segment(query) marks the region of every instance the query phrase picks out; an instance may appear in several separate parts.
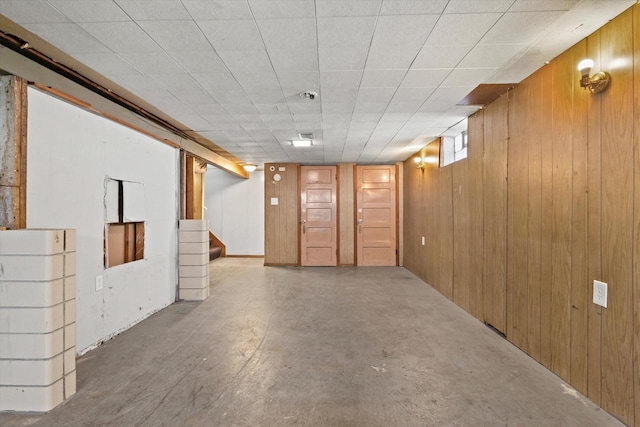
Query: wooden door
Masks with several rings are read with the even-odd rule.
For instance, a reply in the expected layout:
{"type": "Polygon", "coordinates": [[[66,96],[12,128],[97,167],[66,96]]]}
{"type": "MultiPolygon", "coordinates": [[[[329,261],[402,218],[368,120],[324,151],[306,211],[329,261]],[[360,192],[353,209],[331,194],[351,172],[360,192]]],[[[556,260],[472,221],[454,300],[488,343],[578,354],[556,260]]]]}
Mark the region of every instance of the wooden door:
{"type": "Polygon", "coordinates": [[[356,167],[357,196],[356,217],[356,232],[357,266],[396,266],[396,232],[397,228],[396,221],[396,181],[394,165],[369,165],[356,167]]]}
{"type": "Polygon", "coordinates": [[[301,249],[301,266],[337,266],[337,223],[336,166],[301,166],[301,219],[300,223],[301,249]]]}

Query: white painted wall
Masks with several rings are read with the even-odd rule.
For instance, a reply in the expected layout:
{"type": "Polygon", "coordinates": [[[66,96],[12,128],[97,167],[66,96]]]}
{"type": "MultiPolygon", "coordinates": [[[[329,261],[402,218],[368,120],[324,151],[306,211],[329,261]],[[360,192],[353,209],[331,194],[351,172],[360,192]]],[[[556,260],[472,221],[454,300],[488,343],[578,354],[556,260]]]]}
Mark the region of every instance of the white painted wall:
{"type": "Polygon", "coordinates": [[[30,88],[28,96],[28,109],[27,228],[77,228],[77,348],[79,353],[129,327],[174,301],[177,278],[177,178],[179,173],[178,152],[173,148],[137,132],[30,88]],[[145,259],[104,270],[103,248],[105,218],[104,197],[106,177],[142,183],[144,187],[144,200],[146,211],[145,240],[145,259]],[[95,290],[96,275],[104,275],[104,288],[100,292],[95,290]]]}
{"type": "Polygon", "coordinates": [[[209,167],[205,175],[205,218],[209,219],[211,232],[219,238],[226,246],[227,255],[264,255],[264,171],[253,171],[248,179],[239,178],[214,167],[209,167]]]}

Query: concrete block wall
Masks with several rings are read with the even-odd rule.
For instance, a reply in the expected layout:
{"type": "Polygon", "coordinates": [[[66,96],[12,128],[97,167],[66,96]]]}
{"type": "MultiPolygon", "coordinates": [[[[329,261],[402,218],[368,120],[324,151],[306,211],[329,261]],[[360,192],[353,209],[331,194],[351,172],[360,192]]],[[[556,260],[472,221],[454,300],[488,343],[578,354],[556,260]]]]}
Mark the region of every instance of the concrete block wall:
{"type": "Polygon", "coordinates": [[[51,410],[76,391],[75,361],[75,230],[23,230],[0,231],[0,410],[45,412],[51,410]]]}
{"type": "Polygon", "coordinates": [[[180,220],[179,225],[179,299],[186,300],[206,300],[209,296],[209,269],[208,265],[209,261],[209,220],[180,220]]]}

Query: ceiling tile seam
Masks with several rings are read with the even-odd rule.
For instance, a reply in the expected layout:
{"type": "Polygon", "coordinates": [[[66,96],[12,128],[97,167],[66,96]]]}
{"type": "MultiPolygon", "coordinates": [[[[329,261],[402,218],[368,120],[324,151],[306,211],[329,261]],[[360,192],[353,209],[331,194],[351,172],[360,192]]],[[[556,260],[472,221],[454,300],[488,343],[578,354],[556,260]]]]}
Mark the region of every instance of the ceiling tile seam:
{"type": "MultiPolygon", "coordinates": [[[[209,94],[228,115],[233,119],[235,123],[244,130],[248,132],[223,105],[218,101],[214,95],[208,91],[189,73],[185,69],[185,71],[205,93],[209,94]]],[[[180,0],[180,4],[184,7],[187,13],[191,18],[194,23],[200,32],[205,38],[207,42],[211,47],[212,51],[217,54],[215,47],[211,41],[206,35],[187,7],[185,7],[183,2],[184,1],[180,0]]],[[[241,89],[244,94],[253,106],[255,104],[248,95],[244,87],[237,79],[223,58],[218,55],[225,68],[241,89]]],[[[263,39],[262,41],[266,52],[266,46],[263,39]]],[[[253,142],[256,142],[254,137],[250,136],[253,142]]],[[[254,18],[253,20],[253,21],[257,28],[257,25],[254,18]]],[[[247,0],[247,4],[250,10],[249,4],[247,0]]],[[[180,64],[177,65],[184,69],[180,64]]],[[[211,142],[215,144],[215,140],[211,142]]],[[[269,128],[270,132],[272,130],[269,128]]],[[[212,125],[216,125],[212,123],[212,125]]],[[[253,18],[253,12],[252,15],[253,18]]]]}
{"type": "MultiPolygon", "coordinates": [[[[322,86],[322,82],[320,66],[320,51],[319,44],[318,25],[318,21],[317,0],[314,0],[314,19],[316,38],[316,59],[318,66],[318,87],[320,99],[318,102],[320,103],[320,127],[322,132],[324,130],[323,123],[323,114],[322,99],[323,95],[322,86]]],[[[325,152],[326,145],[324,142],[324,132],[323,134],[322,153],[323,159],[326,163],[326,150],[325,152]]]]}
{"type": "MultiPolygon", "coordinates": [[[[366,68],[366,66],[370,54],[373,41],[377,28],[382,7],[384,0],[382,0],[379,5],[377,14],[375,16],[375,20],[365,59],[361,76],[358,85],[357,92],[359,95],[366,68]]],[[[350,113],[351,118],[349,123],[351,124],[353,120],[353,116],[357,103],[357,96],[350,113]]],[[[344,151],[347,146],[346,140],[342,148],[341,156],[344,156],[344,151]]],[[[368,142],[368,139],[360,153],[356,159],[359,158],[364,150],[364,148],[368,142]]],[[[347,140],[348,136],[349,129],[347,129],[347,140]]],[[[316,4],[317,0],[314,0],[314,4],[316,4]]],[[[317,21],[317,12],[316,14],[316,23],[317,21]]],[[[377,123],[379,123],[381,116],[377,123]]],[[[318,50],[319,53],[319,47],[318,50]]]]}
{"type": "MultiPolygon", "coordinates": [[[[400,83],[394,92],[380,118],[378,122],[379,123],[386,112],[392,99],[394,98],[406,77],[409,71],[419,55],[421,50],[424,48],[426,42],[429,38],[435,29],[443,14],[441,13],[438,18],[429,32],[426,36],[416,54],[411,62],[408,66],[404,76],[400,83]]],[[[391,142],[398,134],[400,131],[399,129],[389,140],[379,153],[382,153],[391,142]]],[[[433,92],[425,100],[416,111],[417,112],[428,99],[432,96],[433,92]]],[[[445,6],[445,11],[451,0],[449,0],[445,6]]],[[[369,141],[368,140],[363,148],[363,152],[367,145],[369,141]]],[[[450,72],[445,79],[452,73],[450,72]]],[[[366,68],[366,61],[365,63],[365,70],[366,68]]],[[[378,157],[376,155],[376,160],[378,157]]],[[[406,123],[408,120],[404,122],[406,123]]]]}
{"type": "MultiPolygon", "coordinates": [[[[508,11],[518,0],[514,0],[506,11],[501,13],[499,18],[492,24],[478,40],[468,52],[459,60],[451,70],[451,72],[442,80],[443,82],[457,69],[459,64],[463,62],[480,43],[497,23],[506,15],[508,11]]],[[[434,92],[424,101],[426,102],[432,97],[434,92]]],[[[494,68],[492,67],[476,67],[479,68],[494,68]]],[[[489,46],[494,46],[497,44],[492,44],[489,46]]],[[[438,87],[442,87],[442,83],[438,87]]],[[[413,63],[408,67],[411,68],[411,67],[413,63]]],[[[424,103],[419,107],[420,109],[424,103]]]]}
{"type": "MultiPolygon", "coordinates": [[[[247,5],[253,21],[257,29],[259,35],[262,42],[265,47],[265,52],[266,54],[279,86],[284,102],[287,106],[288,113],[291,120],[298,129],[296,124],[293,118],[294,114],[289,107],[282,85],[280,78],[274,67],[272,59],[264,39],[262,32],[259,27],[252,8],[251,7],[251,3],[247,0],[247,5]]],[[[317,22],[314,21],[315,28],[316,34],[316,41],[317,39],[317,22]]],[[[277,141],[282,145],[282,144],[272,131],[272,134],[277,141]]],[[[315,5],[315,0],[314,1],[314,7],[315,5]]],[[[272,130],[271,128],[268,129],[272,130]]]]}

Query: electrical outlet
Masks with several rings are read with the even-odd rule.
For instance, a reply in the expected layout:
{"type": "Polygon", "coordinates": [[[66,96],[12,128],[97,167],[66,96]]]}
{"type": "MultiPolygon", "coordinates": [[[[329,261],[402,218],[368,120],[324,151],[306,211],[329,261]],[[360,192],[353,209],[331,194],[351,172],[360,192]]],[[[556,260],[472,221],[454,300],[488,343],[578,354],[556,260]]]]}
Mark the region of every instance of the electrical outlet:
{"type": "Polygon", "coordinates": [[[98,291],[102,290],[103,288],[103,276],[101,275],[99,275],[95,277],[95,290],[98,291]]]}
{"type": "Polygon", "coordinates": [[[601,306],[605,308],[607,307],[607,295],[608,287],[607,283],[602,282],[595,280],[593,282],[593,303],[601,306]]]}

